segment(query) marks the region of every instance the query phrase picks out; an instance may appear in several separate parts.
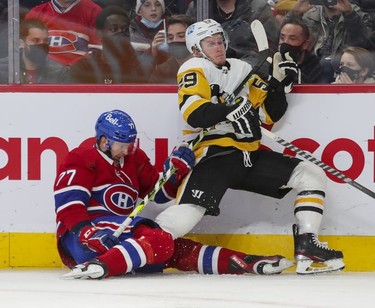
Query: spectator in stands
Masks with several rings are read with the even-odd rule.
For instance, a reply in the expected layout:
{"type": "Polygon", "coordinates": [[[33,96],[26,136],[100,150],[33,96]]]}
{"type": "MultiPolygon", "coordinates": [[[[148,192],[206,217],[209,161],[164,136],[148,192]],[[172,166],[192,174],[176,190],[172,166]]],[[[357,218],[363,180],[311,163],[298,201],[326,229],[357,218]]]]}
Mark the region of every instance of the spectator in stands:
{"type": "Polygon", "coordinates": [[[136,0],[91,0],[95,3],[97,4],[102,8],[106,8],[104,7],[115,5],[119,6],[127,11],[130,18],[130,13],[134,7],[136,3],[136,0]]]}
{"type": "MultiPolygon", "coordinates": [[[[234,57],[245,61],[253,65],[255,64],[258,58],[257,50],[257,46],[250,28],[250,23],[255,19],[260,20],[264,27],[269,41],[270,51],[272,53],[277,51],[278,43],[278,38],[279,28],[272,12],[271,7],[266,0],[213,0],[209,2],[209,14],[208,18],[214,19],[221,24],[223,28],[227,33],[229,40],[229,46],[227,50],[227,57],[234,57]]],[[[191,2],[186,14],[197,18],[197,10],[194,2],[191,2]]],[[[265,63],[258,73],[265,78],[268,74],[268,69],[269,65],[265,63]]]]}
{"type": "MultiPolygon", "coordinates": [[[[165,15],[169,17],[169,16],[181,14],[185,14],[188,8],[189,3],[193,0],[164,0],[165,8],[165,15]]],[[[111,0],[114,1],[119,1],[119,2],[123,1],[129,3],[128,8],[129,6],[134,10],[131,10],[131,18],[135,18],[136,14],[137,15],[135,11],[136,7],[136,0],[126,0],[128,1],[120,0],[111,0]]],[[[95,0],[98,1],[105,2],[109,0],[95,0]]]]}
{"type": "Polygon", "coordinates": [[[188,8],[189,3],[193,0],[164,0],[166,5],[166,12],[168,16],[185,14],[188,8]]]}
{"type": "Polygon", "coordinates": [[[348,46],[357,46],[366,47],[368,43],[369,33],[368,29],[363,21],[364,15],[356,5],[352,5],[348,0],[337,0],[337,4],[333,6],[313,6],[309,4],[309,0],[298,0],[296,5],[289,14],[300,16],[310,29],[310,42],[314,54],[320,58],[324,73],[328,78],[328,82],[332,82],[334,71],[331,63],[336,53],[348,46]]]}
{"type": "Polygon", "coordinates": [[[375,66],[374,59],[370,52],[364,48],[358,47],[348,47],[343,50],[339,64],[338,75],[333,83],[340,84],[365,83],[375,83],[374,72],[375,66]]]}
{"type": "Polygon", "coordinates": [[[279,49],[282,54],[289,52],[293,59],[298,65],[299,73],[293,83],[324,83],[325,81],[322,68],[318,57],[312,54],[309,50],[309,38],[310,36],[308,28],[301,18],[293,16],[284,21],[281,27],[279,41],[279,49]]]}
{"type": "Polygon", "coordinates": [[[161,63],[167,59],[167,55],[165,49],[167,44],[166,39],[166,26],[165,5],[164,0],[137,0],[135,9],[136,15],[130,24],[130,39],[133,47],[137,52],[140,57],[140,61],[146,74],[149,74],[153,69],[156,63],[161,63]],[[163,43],[159,44],[159,48],[154,48],[152,51],[152,44],[155,39],[163,41],[163,43]]]}
{"type": "Polygon", "coordinates": [[[170,16],[167,30],[168,52],[170,56],[168,60],[156,66],[149,80],[152,83],[177,83],[177,72],[180,66],[188,59],[192,57],[186,46],[185,35],[186,30],[189,26],[195,22],[194,18],[190,16],[181,14],[179,15],[170,16]]]}
{"type": "MultiPolygon", "coordinates": [[[[68,68],[48,58],[48,51],[49,47],[48,42],[48,30],[46,26],[42,21],[35,19],[30,19],[22,22],[20,26],[20,79],[21,83],[31,84],[38,83],[59,83],[65,80],[68,68]]],[[[0,59],[0,83],[8,83],[8,57],[0,59]]]]}
{"type": "Polygon", "coordinates": [[[49,30],[49,45],[50,43],[49,57],[54,60],[66,65],[70,65],[85,56],[90,47],[95,47],[95,45],[100,45],[100,41],[95,35],[95,21],[97,16],[100,12],[101,8],[90,0],[51,0],[50,2],[36,6],[26,15],[26,19],[36,18],[42,20],[47,26],[49,30]]]}
{"type": "Polygon", "coordinates": [[[134,50],[131,45],[129,37],[129,28],[130,20],[128,16],[128,12],[118,6],[106,6],[97,17],[96,22],[96,26],[97,36],[103,41],[102,50],[95,50],[71,66],[69,81],[77,83],[94,83],[103,84],[144,82],[141,66],[134,50]]]}
{"type": "Polygon", "coordinates": [[[375,51],[375,1],[373,0],[352,0],[351,2],[354,4],[358,5],[363,13],[365,13],[364,21],[370,32],[369,44],[368,49],[375,51]]]}
{"type": "Polygon", "coordinates": [[[151,45],[155,35],[160,31],[166,31],[165,8],[164,0],[137,0],[136,7],[135,6],[136,17],[131,21],[130,28],[130,35],[131,41],[135,49],[142,51],[151,49],[151,45]]]}

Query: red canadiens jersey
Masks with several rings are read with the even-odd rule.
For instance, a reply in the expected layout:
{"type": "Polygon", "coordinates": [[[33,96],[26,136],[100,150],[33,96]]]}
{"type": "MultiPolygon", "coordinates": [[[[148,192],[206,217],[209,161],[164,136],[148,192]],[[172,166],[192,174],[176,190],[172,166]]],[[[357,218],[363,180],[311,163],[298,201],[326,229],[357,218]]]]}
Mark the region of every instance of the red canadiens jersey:
{"type": "Polygon", "coordinates": [[[81,0],[75,3],[63,12],[61,12],[57,4],[52,0],[52,1],[36,6],[26,15],[26,19],[36,18],[42,20],[48,28],[50,49],[49,50],[49,57],[54,60],[65,65],[71,64],[81,59],[89,50],[90,45],[97,45],[101,43],[95,34],[95,24],[97,15],[101,12],[101,8],[90,0],[81,0]]]}
{"type": "Polygon", "coordinates": [[[63,163],[60,167],[54,185],[55,210],[58,228],[57,233],[58,236],[62,235],[68,229],[70,229],[78,223],[87,220],[91,220],[100,216],[117,215],[123,216],[131,213],[138,198],[144,198],[152,189],[159,178],[159,173],[155,167],[151,164],[148,157],[141,149],[137,149],[133,155],[126,156],[117,166],[112,159],[111,159],[102,152],[95,148],[89,148],[79,147],[70,152],[63,163]]]}

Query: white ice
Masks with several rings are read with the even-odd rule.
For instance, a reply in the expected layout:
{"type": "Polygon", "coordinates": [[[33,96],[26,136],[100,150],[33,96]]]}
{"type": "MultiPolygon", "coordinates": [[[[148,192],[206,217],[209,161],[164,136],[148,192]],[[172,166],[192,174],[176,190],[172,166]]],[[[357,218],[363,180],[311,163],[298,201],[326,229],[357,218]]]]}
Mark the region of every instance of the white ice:
{"type": "Polygon", "coordinates": [[[68,271],[64,269],[42,270],[19,270],[8,269],[0,271],[0,308],[73,308],[120,307],[131,308],[136,307],[159,308],[182,308],[261,307],[282,307],[325,308],[332,307],[349,308],[375,307],[375,272],[367,273],[349,273],[345,272],[310,276],[299,276],[291,272],[273,276],[266,276],[246,275],[240,276],[228,275],[216,276],[191,273],[169,272],[161,274],[140,275],[119,277],[102,280],[63,280],[59,277],[68,271]]]}

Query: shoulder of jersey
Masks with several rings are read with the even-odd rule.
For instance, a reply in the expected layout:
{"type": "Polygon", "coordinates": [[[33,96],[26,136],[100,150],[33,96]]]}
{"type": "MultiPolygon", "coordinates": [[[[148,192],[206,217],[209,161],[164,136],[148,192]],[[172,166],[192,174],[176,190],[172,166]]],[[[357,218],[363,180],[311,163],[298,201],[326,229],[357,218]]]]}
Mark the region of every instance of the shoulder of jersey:
{"type": "Polygon", "coordinates": [[[179,69],[178,74],[184,71],[191,69],[197,68],[201,68],[205,66],[209,63],[212,63],[206,59],[194,57],[195,58],[192,58],[183,63],[179,69]]]}
{"type": "Polygon", "coordinates": [[[240,66],[245,67],[247,66],[249,69],[249,70],[253,67],[250,64],[242,60],[235,58],[227,58],[227,61],[232,65],[230,66],[236,67],[240,66]]]}
{"type": "Polygon", "coordinates": [[[81,146],[76,148],[75,148],[70,152],[73,154],[84,156],[87,155],[91,155],[97,152],[97,149],[94,147],[89,147],[81,146]]]}

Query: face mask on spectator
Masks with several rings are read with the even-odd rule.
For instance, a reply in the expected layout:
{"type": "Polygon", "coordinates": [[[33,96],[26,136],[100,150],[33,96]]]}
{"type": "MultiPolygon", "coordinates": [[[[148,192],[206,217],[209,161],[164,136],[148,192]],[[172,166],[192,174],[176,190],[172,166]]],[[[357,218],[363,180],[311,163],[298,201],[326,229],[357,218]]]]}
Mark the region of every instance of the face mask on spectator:
{"type": "Polygon", "coordinates": [[[289,54],[293,59],[295,61],[299,60],[298,59],[301,55],[303,51],[302,48],[303,42],[301,45],[297,46],[293,46],[286,43],[282,43],[279,47],[279,50],[284,60],[285,60],[285,55],[288,51],[289,53],[289,54]]]}
{"type": "Polygon", "coordinates": [[[24,51],[27,57],[31,62],[35,64],[42,65],[46,62],[48,54],[49,49],[49,45],[47,44],[42,44],[28,45],[26,44],[24,51]]]}
{"type": "Polygon", "coordinates": [[[151,22],[148,20],[142,17],[141,22],[143,24],[148,28],[156,29],[154,28],[156,28],[162,23],[163,19],[159,20],[161,21],[155,22],[151,22]]]}
{"type": "Polygon", "coordinates": [[[340,66],[339,71],[339,73],[346,73],[351,80],[354,81],[358,79],[359,77],[359,72],[360,74],[361,70],[354,70],[346,66],[340,66]]]}
{"type": "Polygon", "coordinates": [[[168,52],[174,57],[178,59],[181,59],[187,57],[190,53],[187,48],[185,42],[172,42],[168,44],[168,52]]]}

